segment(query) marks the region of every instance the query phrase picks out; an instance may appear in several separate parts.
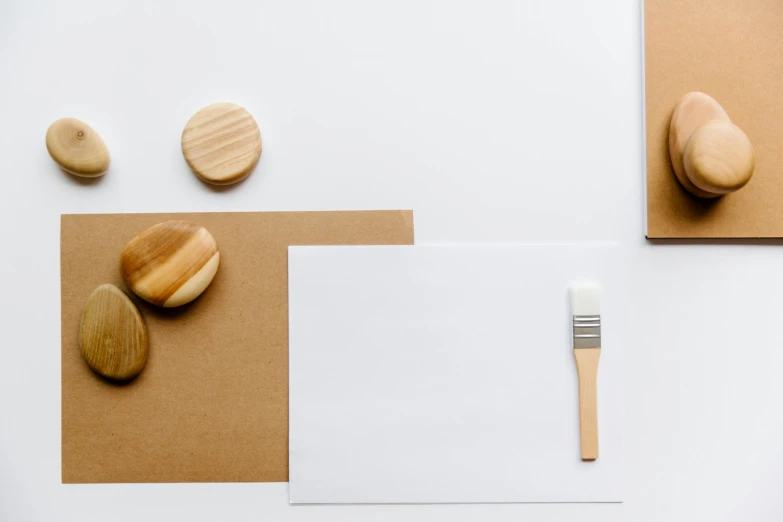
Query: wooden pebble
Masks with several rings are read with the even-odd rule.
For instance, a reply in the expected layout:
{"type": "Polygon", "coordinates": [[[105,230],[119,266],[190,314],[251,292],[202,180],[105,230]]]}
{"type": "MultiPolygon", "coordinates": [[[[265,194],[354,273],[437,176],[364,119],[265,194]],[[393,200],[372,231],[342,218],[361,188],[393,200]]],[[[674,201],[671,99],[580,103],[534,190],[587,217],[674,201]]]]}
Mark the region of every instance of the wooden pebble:
{"type": "Polygon", "coordinates": [[[62,118],[51,124],[46,133],[46,147],[51,157],[63,170],[78,176],[91,178],[101,176],[108,170],[110,162],[110,156],[107,148],[100,136],[89,125],[75,118],[62,118]]]}
{"type": "Polygon", "coordinates": [[[722,195],[738,190],[750,181],[755,165],[754,151],[749,139],[741,129],[729,121],[713,120],[702,125],[694,132],[684,152],[684,167],[689,179],[697,188],[711,194],[722,195]]]}
{"type": "Polygon", "coordinates": [[[105,284],[98,287],[90,296],[81,318],[79,337],[81,353],[88,366],[97,373],[110,379],[119,380],[128,380],[139,374],[145,366],[148,353],[148,338],[145,323],[137,307],[123,291],[111,284],[105,284]]]}
{"type": "Polygon", "coordinates": [[[698,197],[705,198],[716,198],[739,189],[750,181],[755,163],[752,147],[748,138],[738,127],[731,122],[729,116],[716,100],[704,93],[692,92],[685,95],[674,110],[671,118],[669,130],[669,152],[673,170],[676,177],[685,190],[698,197]],[[705,139],[705,143],[695,143],[705,139]]]}
{"type": "Polygon", "coordinates": [[[183,221],[167,221],[148,228],[130,241],[122,252],[120,260],[120,270],[125,283],[136,295],[153,304],[165,307],[175,307],[188,303],[200,295],[211,282],[218,268],[220,256],[216,241],[206,228],[183,221]]]}
{"type": "Polygon", "coordinates": [[[212,184],[223,185],[236,183],[244,179],[252,172],[259,160],[262,148],[260,131],[254,119],[247,110],[233,103],[216,103],[201,109],[187,122],[182,134],[181,144],[184,157],[193,172],[204,181],[212,184]]]}

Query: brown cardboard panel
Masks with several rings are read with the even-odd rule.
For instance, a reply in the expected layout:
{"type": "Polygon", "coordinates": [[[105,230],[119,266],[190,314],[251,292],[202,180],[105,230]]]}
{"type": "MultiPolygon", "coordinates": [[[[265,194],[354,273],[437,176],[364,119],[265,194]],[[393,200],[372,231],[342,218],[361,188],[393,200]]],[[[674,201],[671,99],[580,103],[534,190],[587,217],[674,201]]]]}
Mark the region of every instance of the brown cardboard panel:
{"type": "Polygon", "coordinates": [[[645,0],[645,42],[647,193],[648,238],[758,238],[783,237],[783,58],[783,0],[645,0]],[[731,118],[750,138],[756,153],[756,169],[751,182],[738,192],[716,200],[700,200],[691,196],[681,188],[675,178],[669,161],[667,141],[669,119],[675,106],[683,95],[691,91],[702,91],[714,97],[726,110],[731,118]]]}
{"type": "Polygon", "coordinates": [[[63,215],[61,222],[62,361],[62,481],[68,483],[137,482],[224,482],[241,481],[276,482],[288,481],[288,370],[287,249],[288,245],[413,244],[413,220],[411,211],[358,211],[354,212],[299,212],[101,215],[63,215]],[[78,354],[78,324],[88,296],[100,284],[110,282],[124,288],[118,269],[119,256],[126,243],[143,229],[168,219],[185,219],[207,227],[217,240],[221,251],[220,267],[210,287],[196,301],[176,309],[155,308],[133,297],[144,315],[149,330],[150,352],[146,367],[136,380],[121,386],[108,383],[92,373],[78,354]]]}

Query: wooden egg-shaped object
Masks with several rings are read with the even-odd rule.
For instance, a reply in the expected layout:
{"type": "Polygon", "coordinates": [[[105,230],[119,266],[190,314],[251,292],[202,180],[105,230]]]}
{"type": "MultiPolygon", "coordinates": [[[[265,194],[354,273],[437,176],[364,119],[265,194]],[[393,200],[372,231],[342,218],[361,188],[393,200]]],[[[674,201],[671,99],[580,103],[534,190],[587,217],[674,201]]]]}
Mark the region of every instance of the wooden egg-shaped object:
{"type": "Polygon", "coordinates": [[[708,121],[716,120],[730,121],[729,116],[716,100],[703,92],[690,92],[683,97],[674,110],[671,118],[669,130],[669,153],[674,172],[679,182],[687,191],[696,196],[705,198],[716,197],[716,195],[700,189],[689,180],[685,171],[683,157],[688,142],[695,130],[708,121]]]}
{"type": "Polygon", "coordinates": [[[692,92],[685,95],[674,110],[671,118],[669,130],[669,150],[672,166],[676,177],[685,190],[700,198],[715,198],[736,191],[748,183],[753,173],[755,162],[754,152],[750,141],[743,131],[732,123],[728,115],[718,102],[708,95],[700,92],[692,92]]]}
{"type": "Polygon", "coordinates": [[[93,291],[82,314],[79,331],[79,340],[82,357],[92,370],[105,377],[116,380],[128,380],[139,374],[146,364],[148,352],[148,338],[145,323],[137,307],[123,291],[111,284],[103,284],[93,291]]]}
{"type": "Polygon", "coordinates": [[[687,177],[698,189],[718,196],[736,191],[746,185],[750,180],[754,170],[755,160],[753,147],[749,139],[741,129],[729,121],[713,120],[698,127],[692,135],[685,149],[683,162],[687,177]]]}
{"type": "Polygon", "coordinates": [[[97,132],[84,122],[74,118],[62,118],[51,124],[46,133],[46,147],[51,157],[63,170],[77,176],[86,177],[97,177],[102,175],[108,170],[110,163],[110,157],[107,147],[97,132]]]}
{"type": "Polygon", "coordinates": [[[262,148],[261,136],[259,128],[251,114],[244,108],[232,103],[216,103],[199,110],[187,123],[182,133],[181,144],[183,154],[192,171],[205,182],[218,185],[226,185],[236,183],[243,180],[252,172],[259,160],[262,148]]]}
{"type": "Polygon", "coordinates": [[[217,244],[214,238],[206,228],[183,221],[167,221],[153,226],[143,231],[129,242],[121,254],[120,263],[121,274],[128,287],[138,296],[152,304],[165,307],[175,307],[188,303],[200,295],[207,287],[214,277],[218,268],[220,257],[217,244]]]}

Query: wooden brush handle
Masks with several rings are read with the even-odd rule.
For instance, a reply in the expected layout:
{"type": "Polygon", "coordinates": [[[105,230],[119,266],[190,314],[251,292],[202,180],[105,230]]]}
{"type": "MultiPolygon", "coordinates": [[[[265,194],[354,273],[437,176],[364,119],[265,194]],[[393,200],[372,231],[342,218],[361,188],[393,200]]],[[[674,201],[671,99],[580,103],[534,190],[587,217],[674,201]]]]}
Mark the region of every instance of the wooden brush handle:
{"type": "Polygon", "coordinates": [[[582,460],[596,460],[599,454],[598,435],[597,400],[597,372],[601,348],[576,348],[574,352],[577,367],[579,386],[581,453],[582,460]]]}

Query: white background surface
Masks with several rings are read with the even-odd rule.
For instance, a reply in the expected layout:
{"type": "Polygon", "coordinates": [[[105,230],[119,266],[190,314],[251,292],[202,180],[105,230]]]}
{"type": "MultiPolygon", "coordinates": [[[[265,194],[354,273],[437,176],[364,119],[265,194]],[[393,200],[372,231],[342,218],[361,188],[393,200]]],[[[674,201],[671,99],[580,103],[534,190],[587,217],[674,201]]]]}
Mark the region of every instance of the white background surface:
{"type": "Polygon", "coordinates": [[[0,520],[139,520],[392,521],[401,520],[669,521],[673,520],[776,521],[783,519],[783,410],[782,245],[653,245],[644,240],[640,4],[637,0],[521,0],[279,1],[0,1],[0,6],[0,210],[3,228],[0,289],[0,520]],[[414,208],[417,242],[515,242],[531,240],[619,240],[630,257],[631,292],[627,392],[628,501],[620,505],[503,505],[288,507],[286,484],[214,484],[68,486],[60,485],[60,364],[58,250],[60,212],[91,212],[414,208]],[[216,100],[234,100],[251,110],[260,125],[265,147],[258,169],[244,184],[219,193],[208,188],[189,173],[179,150],[180,132],[193,111],[216,100]],[[111,173],[95,184],[82,184],[57,171],[43,147],[46,128],[55,118],[72,115],[91,123],[107,141],[113,160],[111,173]]]}
{"type": "Polygon", "coordinates": [[[616,244],[588,245],[289,247],[289,499],[295,504],[469,502],[621,502],[625,488],[623,439],[625,319],[623,258],[616,244]],[[600,303],[578,315],[601,314],[601,350],[597,390],[600,457],[591,463],[580,460],[579,390],[572,335],[572,311],[569,288],[578,283],[600,284],[600,303]]]}

